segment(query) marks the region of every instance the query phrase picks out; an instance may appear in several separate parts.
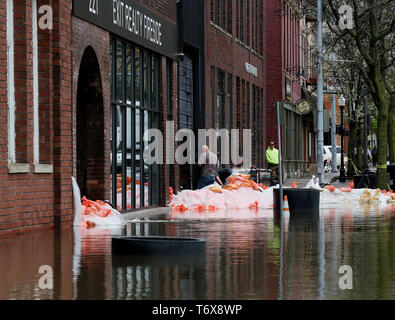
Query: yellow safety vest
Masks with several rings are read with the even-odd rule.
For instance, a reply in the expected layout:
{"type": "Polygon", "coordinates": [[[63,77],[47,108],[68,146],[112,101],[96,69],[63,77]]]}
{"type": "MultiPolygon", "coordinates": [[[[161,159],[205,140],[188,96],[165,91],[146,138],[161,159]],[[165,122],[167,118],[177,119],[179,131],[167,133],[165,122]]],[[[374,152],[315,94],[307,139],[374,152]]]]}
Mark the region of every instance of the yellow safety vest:
{"type": "Polygon", "coordinates": [[[279,158],[278,149],[275,148],[271,149],[269,147],[266,151],[266,159],[268,163],[278,165],[279,163],[279,158]]]}

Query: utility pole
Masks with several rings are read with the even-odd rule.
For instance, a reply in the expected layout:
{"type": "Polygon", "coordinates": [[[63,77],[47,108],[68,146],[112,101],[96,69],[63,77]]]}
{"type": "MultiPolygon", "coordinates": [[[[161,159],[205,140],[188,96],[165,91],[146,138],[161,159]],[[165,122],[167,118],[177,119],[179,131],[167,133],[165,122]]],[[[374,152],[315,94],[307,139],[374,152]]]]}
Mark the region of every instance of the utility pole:
{"type": "Polygon", "coordinates": [[[281,128],[280,107],[280,102],[276,102],[277,120],[278,139],[279,155],[279,194],[280,200],[279,198],[281,220],[282,220],[283,214],[283,189],[282,182],[283,184],[282,171],[282,154],[281,133],[281,128]]]}
{"type": "Polygon", "coordinates": [[[332,152],[332,173],[337,173],[337,161],[336,132],[336,94],[332,93],[331,98],[331,102],[332,122],[331,132],[332,152]]]}
{"type": "Polygon", "coordinates": [[[318,22],[317,39],[318,54],[317,91],[317,129],[318,133],[317,142],[317,168],[319,183],[322,184],[324,179],[323,158],[323,95],[323,68],[322,63],[323,59],[322,54],[322,0],[317,0],[317,18],[318,22]]]}

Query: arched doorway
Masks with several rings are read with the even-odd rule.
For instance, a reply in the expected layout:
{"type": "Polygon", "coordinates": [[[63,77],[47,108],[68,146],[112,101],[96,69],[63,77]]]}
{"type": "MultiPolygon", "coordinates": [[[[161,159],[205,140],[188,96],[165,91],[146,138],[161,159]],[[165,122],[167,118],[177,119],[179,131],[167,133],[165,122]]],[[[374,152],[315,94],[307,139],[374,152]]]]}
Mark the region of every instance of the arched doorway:
{"type": "Polygon", "coordinates": [[[77,181],[82,194],[93,200],[100,199],[104,199],[105,193],[105,157],[104,148],[105,144],[104,125],[104,108],[102,86],[99,63],[93,48],[89,46],[86,49],[81,60],[78,82],[77,95],[76,122],[77,177],[77,181]]]}

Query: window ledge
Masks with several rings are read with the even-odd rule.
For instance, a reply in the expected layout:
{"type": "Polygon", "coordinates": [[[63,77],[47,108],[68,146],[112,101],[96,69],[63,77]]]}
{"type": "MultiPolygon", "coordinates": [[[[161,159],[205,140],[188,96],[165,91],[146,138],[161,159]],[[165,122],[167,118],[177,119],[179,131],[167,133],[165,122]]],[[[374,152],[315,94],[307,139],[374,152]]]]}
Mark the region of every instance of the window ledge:
{"type": "Polygon", "coordinates": [[[42,174],[49,173],[53,173],[53,165],[51,164],[34,164],[34,173],[42,174]]]}
{"type": "Polygon", "coordinates": [[[210,21],[210,25],[222,32],[230,38],[232,38],[232,35],[227,31],[220,26],[215,23],[212,21],[210,21]]]}
{"type": "Polygon", "coordinates": [[[251,51],[252,51],[251,47],[246,44],[240,40],[241,39],[236,38],[236,42],[242,46],[243,47],[251,51]]]}
{"type": "Polygon", "coordinates": [[[263,55],[261,55],[253,49],[252,48],[252,53],[258,57],[262,59],[264,58],[263,55]]]}
{"type": "Polygon", "coordinates": [[[30,165],[27,163],[8,163],[8,173],[11,174],[26,173],[30,173],[30,165]]]}

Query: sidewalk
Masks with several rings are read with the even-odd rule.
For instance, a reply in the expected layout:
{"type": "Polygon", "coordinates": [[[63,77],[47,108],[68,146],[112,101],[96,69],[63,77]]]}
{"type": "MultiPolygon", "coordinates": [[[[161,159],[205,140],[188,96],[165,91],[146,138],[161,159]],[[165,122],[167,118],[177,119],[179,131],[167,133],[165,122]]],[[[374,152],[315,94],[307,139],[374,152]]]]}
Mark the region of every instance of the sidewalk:
{"type": "MultiPolygon", "coordinates": [[[[347,187],[350,181],[353,181],[351,180],[347,180],[343,183],[338,181],[339,175],[340,177],[340,172],[338,171],[337,173],[327,172],[324,175],[324,181],[322,181],[326,184],[330,184],[338,188],[341,187],[347,187]]],[[[309,181],[311,180],[312,176],[309,176],[311,177],[298,179],[299,178],[289,178],[284,182],[284,186],[289,187],[291,186],[293,182],[296,182],[298,186],[302,188],[306,186],[309,181]]]]}

